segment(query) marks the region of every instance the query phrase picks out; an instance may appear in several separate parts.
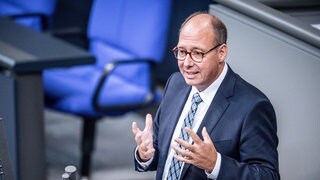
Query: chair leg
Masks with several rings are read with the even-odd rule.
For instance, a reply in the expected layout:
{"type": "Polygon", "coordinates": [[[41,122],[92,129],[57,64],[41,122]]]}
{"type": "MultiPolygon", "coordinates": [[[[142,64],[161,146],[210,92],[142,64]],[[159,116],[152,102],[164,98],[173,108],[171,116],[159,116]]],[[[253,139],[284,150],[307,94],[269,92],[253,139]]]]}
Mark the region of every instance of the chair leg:
{"type": "Polygon", "coordinates": [[[82,137],[82,150],[81,169],[81,177],[89,177],[90,173],[91,163],[91,159],[92,153],[94,149],[95,133],[95,127],[96,119],[84,118],[82,137]]]}

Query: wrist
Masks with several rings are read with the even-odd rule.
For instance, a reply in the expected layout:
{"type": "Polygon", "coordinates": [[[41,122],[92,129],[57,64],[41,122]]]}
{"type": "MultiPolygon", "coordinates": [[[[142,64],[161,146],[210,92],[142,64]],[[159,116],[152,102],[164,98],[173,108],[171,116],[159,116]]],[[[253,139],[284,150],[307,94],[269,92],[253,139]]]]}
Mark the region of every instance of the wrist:
{"type": "MultiPolygon", "coordinates": [[[[220,171],[221,161],[221,157],[220,153],[217,152],[217,157],[215,161],[214,167],[212,171],[209,173],[206,169],[205,172],[206,174],[209,179],[217,179],[218,176],[220,171]]],[[[208,170],[210,169],[209,167],[208,170]]]]}
{"type": "Polygon", "coordinates": [[[207,166],[209,167],[205,169],[206,172],[210,174],[210,172],[211,174],[214,169],[217,161],[217,152],[215,152],[214,156],[210,162],[211,163],[207,166]]]}
{"type": "Polygon", "coordinates": [[[206,168],[205,171],[209,174],[211,174],[214,168],[214,167],[210,168],[206,168]]]}

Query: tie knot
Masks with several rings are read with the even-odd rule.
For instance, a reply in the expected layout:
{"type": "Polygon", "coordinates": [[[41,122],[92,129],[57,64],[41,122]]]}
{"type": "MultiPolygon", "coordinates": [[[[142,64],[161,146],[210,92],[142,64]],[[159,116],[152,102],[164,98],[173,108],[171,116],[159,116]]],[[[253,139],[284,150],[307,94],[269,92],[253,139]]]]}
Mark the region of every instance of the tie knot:
{"type": "Polygon", "coordinates": [[[196,93],[193,95],[192,102],[193,103],[200,104],[198,103],[202,102],[202,100],[199,94],[200,93],[196,93]]]}

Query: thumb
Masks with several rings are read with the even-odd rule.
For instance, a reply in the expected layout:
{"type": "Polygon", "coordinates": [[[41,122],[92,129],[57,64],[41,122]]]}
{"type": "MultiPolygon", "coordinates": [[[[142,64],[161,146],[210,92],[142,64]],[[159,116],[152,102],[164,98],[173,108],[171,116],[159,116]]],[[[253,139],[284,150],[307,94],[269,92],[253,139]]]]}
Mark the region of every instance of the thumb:
{"type": "Polygon", "coordinates": [[[152,128],[153,122],[151,114],[147,114],[146,117],[146,125],[144,131],[151,131],[152,133],[152,128]]]}
{"type": "Polygon", "coordinates": [[[202,134],[204,142],[209,143],[213,143],[211,139],[209,134],[208,133],[206,129],[206,128],[205,126],[202,130],[202,134]]]}

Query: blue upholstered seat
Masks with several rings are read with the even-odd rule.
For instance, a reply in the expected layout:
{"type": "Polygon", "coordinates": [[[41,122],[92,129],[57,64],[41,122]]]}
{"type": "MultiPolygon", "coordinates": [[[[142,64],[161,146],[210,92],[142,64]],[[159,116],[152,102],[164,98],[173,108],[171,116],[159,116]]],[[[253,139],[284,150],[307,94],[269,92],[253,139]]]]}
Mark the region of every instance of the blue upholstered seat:
{"type": "Polygon", "coordinates": [[[15,21],[27,26],[36,30],[40,30],[44,27],[43,20],[44,19],[48,20],[46,19],[52,15],[55,8],[56,2],[56,0],[33,0],[29,1],[17,0],[0,0],[0,16],[8,16],[12,17],[15,21]]]}
{"type": "MultiPolygon", "coordinates": [[[[107,114],[110,115],[119,115],[131,109],[115,111],[113,110],[100,112],[93,107],[92,102],[93,95],[98,82],[102,75],[104,69],[91,66],[84,66],[80,67],[75,67],[67,69],[58,69],[46,71],[44,73],[44,86],[49,107],[58,110],[67,112],[86,117],[100,117],[107,114]]],[[[145,65],[132,65],[119,68],[110,75],[102,89],[99,99],[100,104],[107,106],[121,105],[125,106],[129,104],[134,104],[141,103],[148,98],[148,95],[151,90],[149,66],[145,65]],[[121,71],[127,72],[127,74],[122,75],[121,71]]],[[[159,96],[157,93],[153,101],[159,100],[159,96]]]]}
{"type": "Polygon", "coordinates": [[[94,130],[96,120],[105,115],[120,115],[136,108],[151,104],[160,100],[161,94],[154,92],[152,74],[152,65],[163,60],[166,48],[167,34],[171,4],[171,0],[141,0],[137,1],[129,0],[94,0],[92,6],[88,26],[89,51],[96,57],[96,64],[60,69],[52,69],[44,71],[43,75],[43,79],[46,103],[49,108],[78,115],[84,118],[84,125],[82,146],[83,152],[81,173],[84,177],[89,175],[90,161],[91,151],[93,150],[94,130]]]}
{"type": "MultiPolygon", "coordinates": [[[[138,2],[128,0],[108,1],[96,0],[93,5],[92,13],[89,22],[88,35],[90,42],[90,51],[96,58],[96,64],[65,69],[60,69],[48,70],[44,72],[44,86],[46,98],[49,106],[55,109],[68,112],[87,117],[99,117],[103,115],[110,115],[115,114],[114,110],[110,111],[107,110],[102,112],[94,108],[92,104],[92,99],[98,83],[102,76],[105,70],[105,66],[109,63],[117,61],[125,61],[145,59],[155,62],[159,62],[163,59],[166,42],[170,7],[170,0],[163,1],[159,0],[147,1],[149,0],[141,0],[138,2]]],[[[108,106],[138,104],[150,99],[150,94],[152,90],[151,81],[151,70],[150,64],[137,61],[133,64],[128,63],[120,65],[109,75],[105,82],[99,95],[99,104],[103,106],[108,106]]],[[[159,93],[153,96],[152,102],[159,100],[159,93]]],[[[126,110],[115,113],[127,112],[126,110]]]]}

